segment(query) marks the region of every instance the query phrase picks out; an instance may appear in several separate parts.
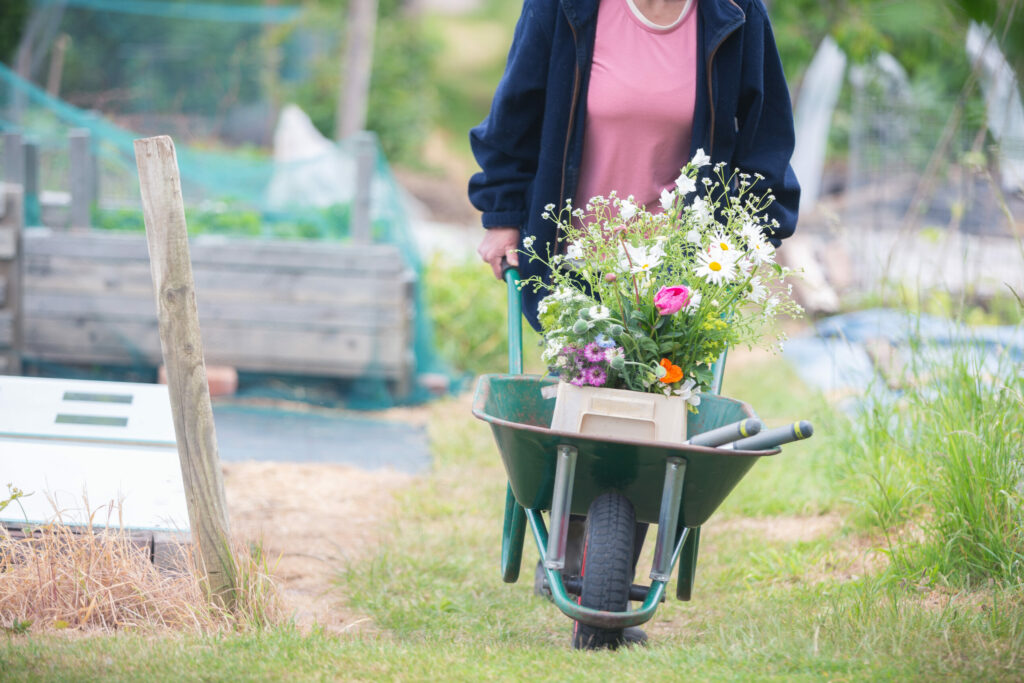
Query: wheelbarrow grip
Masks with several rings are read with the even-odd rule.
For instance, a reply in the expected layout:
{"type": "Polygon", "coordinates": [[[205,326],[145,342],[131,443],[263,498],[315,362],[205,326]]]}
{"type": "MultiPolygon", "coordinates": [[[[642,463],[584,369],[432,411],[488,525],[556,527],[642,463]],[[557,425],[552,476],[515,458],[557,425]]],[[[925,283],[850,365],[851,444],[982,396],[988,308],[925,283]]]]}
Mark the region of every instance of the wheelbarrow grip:
{"type": "Polygon", "coordinates": [[[759,433],[764,425],[760,420],[753,418],[748,418],[734,423],[698,434],[688,440],[685,444],[700,446],[715,447],[746,437],[751,437],[759,433]]]}
{"type": "Polygon", "coordinates": [[[760,433],[755,436],[727,444],[724,448],[743,450],[768,450],[784,444],[808,438],[813,434],[813,425],[807,421],[800,421],[786,426],[776,428],[760,433]]]}
{"type": "Polygon", "coordinates": [[[522,307],[519,285],[520,279],[518,269],[510,265],[504,256],[501,263],[502,276],[507,285],[508,347],[509,374],[515,375],[523,373],[522,329],[522,307]]]}

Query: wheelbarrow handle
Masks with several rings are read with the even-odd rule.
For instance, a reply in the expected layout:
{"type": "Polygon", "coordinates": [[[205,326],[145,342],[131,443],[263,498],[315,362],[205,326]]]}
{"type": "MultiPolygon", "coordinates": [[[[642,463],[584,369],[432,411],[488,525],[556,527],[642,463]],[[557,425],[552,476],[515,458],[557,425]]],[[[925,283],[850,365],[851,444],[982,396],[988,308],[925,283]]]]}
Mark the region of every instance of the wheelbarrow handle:
{"type": "Polygon", "coordinates": [[[744,450],[767,450],[788,443],[808,438],[813,434],[813,425],[809,422],[804,420],[795,423],[761,432],[757,435],[724,445],[722,448],[744,450]]]}
{"type": "Polygon", "coordinates": [[[759,433],[763,429],[763,424],[759,419],[748,418],[731,424],[698,434],[686,441],[685,444],[712,447],[716,447],[746,437],[751,437],[759,433]]]}
{"type": "Polygon", "coordinates": [[[522,374],[523,370],[522,315],[522,307],[519,286],[520,279],[518,269],[510,265],[504,257],[501,262],[502,276],[507,285],[508,345],[509,374],[515,375],[522,374]]]}

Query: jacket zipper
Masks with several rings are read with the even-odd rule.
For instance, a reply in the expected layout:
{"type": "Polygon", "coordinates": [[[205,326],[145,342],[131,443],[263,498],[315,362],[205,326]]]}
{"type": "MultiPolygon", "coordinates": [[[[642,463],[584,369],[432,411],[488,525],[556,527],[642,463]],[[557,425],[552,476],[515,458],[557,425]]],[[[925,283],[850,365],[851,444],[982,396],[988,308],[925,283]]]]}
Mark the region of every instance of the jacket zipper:
{"type": "MultiPolygon", "coordinates": [[[[575,62],[573,90],[569,116],[568,128],[564,147],[559,202],[556,211],[560,211],[564,205],[565,199],[566,179],[568,159],[580,89],[581,72],[578,57],[575,62]]],[[[573,36],[574,46],[578,51],[578,39],[576,29],[572,22],[567,22],[573,36]]],[[[561,232],[557,231],[555,238],[555,253],[560,253],[561,232]]]]}
{"type": "MultiPolygon", "coordinates": [[[[712,80],[713,62],[718,50],[721,46],[741,25],[737,25],[718,42],[712,50],[707,61],[707,68],[706,77],[708,93],[708,100],[710,111],[710,116],[709,157],[713,157],[714,146],[715,122],[716,115],[712,80]]],[[[735,2],[730,1],[732,4],[742,11],[735,2]]]]}

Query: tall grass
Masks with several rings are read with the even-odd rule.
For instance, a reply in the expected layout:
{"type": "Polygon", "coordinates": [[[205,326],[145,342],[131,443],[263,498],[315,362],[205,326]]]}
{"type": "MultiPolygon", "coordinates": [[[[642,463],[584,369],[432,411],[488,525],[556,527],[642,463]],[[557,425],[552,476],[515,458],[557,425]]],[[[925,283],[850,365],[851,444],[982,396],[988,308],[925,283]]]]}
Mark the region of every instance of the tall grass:
{"type": "Polygon", "coordinates": [[[908,576],[925,576],[966,586],[990,579],[1013,582],[1024,581],[1024,381],[1018,362],[1007,352],[995,357],[967,343],[944,349],[917,344],[906,373],[904,394],[896,400],[870,401],[842,436],[848,471],[868,522],[885,532],[893,562],[893,570],[908,576]]]}
{"type": "Polygon", "coordinates": [[[230,611],[211,601],[199,576],[196,560],[188,544],[176,547],[177,555],[171,561],[172,569],[158,568],[152,561],[149,543],[135,539],[125,530],[116,526],[93,527],[91,520],[86,527],[70,526],[58,522],[26,528],[17,536],[0,526],[0,629],[15,633],[55,630],[97,631],[154,630],[206,633],[230,630],[253,630],[281,622],[282,610],[266,559],[257,548],[237,548],[233,554],[237,591],[230,611]]]}

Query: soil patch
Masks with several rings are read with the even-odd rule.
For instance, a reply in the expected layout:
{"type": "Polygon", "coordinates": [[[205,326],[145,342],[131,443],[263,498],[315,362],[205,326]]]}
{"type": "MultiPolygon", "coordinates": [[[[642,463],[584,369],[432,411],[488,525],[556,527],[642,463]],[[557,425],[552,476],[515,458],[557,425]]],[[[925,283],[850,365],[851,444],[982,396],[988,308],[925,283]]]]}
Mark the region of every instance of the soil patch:
{"type": "Polygon", "coordinates": [[[240,541],[261,544],[283,599],[285,609],[304,631],[316,624],[333,633],[374,630],[370,618],[344,606],[344,596],[333,582],[338,571],[351,563],[368,559],[378,547],[387,543],[388,520],[393,518],[397,508],[395,494],[415,479],[412,475],[390,470],[367,471],[345,465],[245,462],[223,464],[225,487],[234,538],[240,541]]]}

